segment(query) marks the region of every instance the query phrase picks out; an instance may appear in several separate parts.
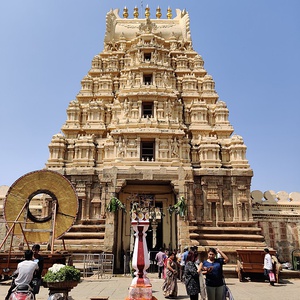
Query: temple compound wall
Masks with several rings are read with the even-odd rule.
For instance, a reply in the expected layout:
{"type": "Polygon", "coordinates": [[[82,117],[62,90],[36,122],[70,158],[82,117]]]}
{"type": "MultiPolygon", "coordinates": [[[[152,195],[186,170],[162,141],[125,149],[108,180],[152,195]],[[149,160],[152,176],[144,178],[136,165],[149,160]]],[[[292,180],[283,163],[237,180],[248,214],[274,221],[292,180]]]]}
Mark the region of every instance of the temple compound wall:
{"type": "Polygon", "coordinates": [[[257,221],[260,228],[262,228],[262,233],[265,238],[266,244],[274,249],[276,249],[281,261],[291,261],[291,254],[293,250],[300,249],[300,192],[293,192],[289,194],[285,191],[281,191],[276,193],[273,191],[267,191],[263,193],[260,191],[256,190],[251,192],[252,204],[252,209],[253,219],[257,221]]]}
{"type": "Polygon", "coordinates": [[[133,238],[129,212],[136,203],[149,210],[151,221],[147,242],[150,250],[165,247],[174,248],[195,245],[205,248],[212,246],[221,248],[234,256],[236,248],[261,248],[272,245],[273,240],[266,240],[264,236],[266,226],[256,210],[254,218],[250,189],[253,172],[246,158],[246,146],[241,136],[236,134],[228,119],[229,111],[225,102],[219,99],[212,76],[205,71],[203,58],[193,49],[189,16],[186,11],[177,9],[174,17],[170,8],[165,19],[161,18],[162,14],[159,7],[153,14],[147,6],[141,18],[137,7],[133,12],[133,18],[129,18],[128,8],[124,8],[122,18],[117,8],[108,12],[106,18],[106,30],[103,50],[92,59],[91,67],[81,81],[81,88],[75,99],[69,102],[66,122],[62,125],[61,132],[54,135],[49,146],[50,155],[45,168],[59,172],[68,178],[76,190],[79,200],[79,212],[76,223],[64,237],[65,244],[72,252],[113,252],[116,258],[122,258],[122,254],[132,250],[133,238]],[[118,210],[116,198],[127,210],[118,210]],[[180,211],[182,203],[185,209],[180,211]]]}

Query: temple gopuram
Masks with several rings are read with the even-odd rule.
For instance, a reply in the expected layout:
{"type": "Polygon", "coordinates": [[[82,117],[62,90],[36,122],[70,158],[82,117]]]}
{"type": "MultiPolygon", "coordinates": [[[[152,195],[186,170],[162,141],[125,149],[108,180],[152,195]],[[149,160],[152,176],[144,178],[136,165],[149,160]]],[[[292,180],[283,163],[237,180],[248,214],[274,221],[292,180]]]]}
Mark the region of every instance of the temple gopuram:
{"type": "Polygon", "coordinates": [[[137,203],[149,211],[150,226],[146,236],[149,250],[165,247],[173,248],[196,245],[200,251],[210,247],[219,247],[233,258],[237,248],[263,248],[267,245],[258,221],[253,219],[250,189],[253,172],[246,158],[246,147],[241,136],[233,134],[234,130],[228,119],[229,112],[225,102],[220,100],[215,88],[215,82],[205,69],[202,57],[193,48],[191,36],[189,14],[184,10],[176,9],[175,13],[169,8],[164,19],[160,7],[153,11],[147,6],[142,13],[135,7],[131,18],[126,7],[121,16],[118,9],[109,11],[106,16],[106,30],[103,50],[92,58],[91,67],[81,81],[81,89],[74,100],[70,101],[67,111],[67,119],[59,134],[54,135],[49,146],[50,155],[45,168],[59,172],[69,179],[76,190],[79,199],[78,216],[76,223],[64,237],[64,242],[69,250],[76,252],[113,252],[118,259],[124,253],[133,250],[133,237],[129,214],[137,203]]]}

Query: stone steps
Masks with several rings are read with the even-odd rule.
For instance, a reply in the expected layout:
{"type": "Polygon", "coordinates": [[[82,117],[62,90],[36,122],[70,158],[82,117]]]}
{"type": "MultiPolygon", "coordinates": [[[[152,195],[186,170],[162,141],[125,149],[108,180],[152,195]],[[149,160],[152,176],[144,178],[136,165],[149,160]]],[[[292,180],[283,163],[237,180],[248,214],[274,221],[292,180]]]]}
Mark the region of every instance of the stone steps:
{"type": "Polygon", "coordinates": [[[220,248],[223,246],[230,247],[236,249],[252,247],[255,248],[261,248],[265,247],[265,242],[263,241],[259,242],[255,241],[248,241],[242,240],[236,241],[226,240],[222,241],[218,240],[199,240],[201,246],[205,246],[212,247],[220,248]]]}
{"type": "Polygon", "coordinates": [[[77,225],[73,225],[71,229],[72,232],[100,232],[105,231],[105,224],[95,225],[89,225],[75,224],[77,225]]]}
{"type": "Polygon", "coordinates": [[[105,235],[105,234],[104,230],[103,232],[69,232],[64,235],[64,239],[66,240],[73,239],[103,239],[105,235]]]}
{"type": "Polygon", "coordinates": [[[201,240],[205,239],[206,240],[216,239],[219,240],[228,240],[229,236],[231,241],[233,240],[235,241],[239,240],[241,241],[245,239],[253,241],[260,241],[264,238],[262,237],[264,236],[258,235],[249,234],[245,236],[244,234],[233,234],[227,235],[229,234],[225,234],[203,233],[200,234],[196,233],[191,233],[190,236],[191,238],[201,240]]]}
{"type": "Polygon", "coordinates": [[[106,219],[102,218],[98,218],[100,219],[85,219],[81,220],[76,224],[79,225],[105,225],[106,221],[106,219]]]}
{"type": "MultiPolygon", "coordinates": [[[[68,240],[64,240],[65,248],[68,252],[75,253],[98,253],[102,249],[104,244],[104,240],[102,239],[94,239],[84,240],[70,239],[68,240]]],[[[55,249],[63,249],[63,245],[62,240],[56,240],[54,244],[55,249]]]]}
{"type": "Polygon", "coordinates": [[[241,227],[227,226],[222,227],[212,226],[213,227],[205,226],[190,226],[191,229],[195,231],[204,232],[216,232],[220,233],[222,232],[227,233],[234,232],[232,233],[243,232],[255,232],[259,233],[261,232],[261,228],[257,227],[244,227],[246,226],[241,227]]]}
{"type": "MultiPolygon", "coordinates": [[[[63,237],[63,241],[67,250],[74,253],[89,252],[99,252],[103,247],[105,235],[105,222],[104,218],[99,220],[83,220],[78,224],[74,224],[70,229],[63,237]]],[[[62,239],[61,239],[54,243],[61,246],[62,244],[62,239]]]]}
{"type": "MultiPolygon", "coordinates": [[[[76,245],[80,246],[85,245],[87,246],[92,245],[98,245],[103,243],[103,239],[95,239],[89,238],[91,239],[64,239],[65,246],[66,245],[76,245]]],[[[62,244],[62,240],[58,240],[57,244],[62,244]]]]}
{"type": "Polygon", "coordinates": [[[223,252],[227,254],[229,258],[231,263],[235,263],[237,255],[236,249],[262,249],[266,247],[266,245],[264,237],[261,233],[261,228],[254,226],[253,222],[248,226],[245,224],[222,224],[225,226],[206,226],[193,224],[193,225],[189,227],[189,233],[190,239],[199,243],[198,251],[205,253],[209,248],[220,248],[223,252]]]}

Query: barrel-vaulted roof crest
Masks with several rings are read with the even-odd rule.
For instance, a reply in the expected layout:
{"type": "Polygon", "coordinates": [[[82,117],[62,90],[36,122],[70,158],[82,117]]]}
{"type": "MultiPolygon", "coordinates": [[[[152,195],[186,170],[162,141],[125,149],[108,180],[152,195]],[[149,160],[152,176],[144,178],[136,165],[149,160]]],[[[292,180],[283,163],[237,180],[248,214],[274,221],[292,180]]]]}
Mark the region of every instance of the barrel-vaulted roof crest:
{"type": "Polygon", "coordinates": [[[173,18],[162,19],[162,18],[151,19],[151,17],[139,18],[136,17],[136,13],[134,18],[128,18],[126,13],[125,15],[126,17],[121,18],[119,14],[119,9],[115,9],[109,11],[106,16],[106,30],[104,42],[110,42],[113,40],[118,41],[121,37],[127,41],[131,40],[135,38],[137,33],[145,32],[146,33],[159,33],[160,36],[168,41],[174,34],[180,40],[187,41],[191,41],[190,28],[190,21],[188,13],[184,10],[176,9],[176,16],[173,18]]]}

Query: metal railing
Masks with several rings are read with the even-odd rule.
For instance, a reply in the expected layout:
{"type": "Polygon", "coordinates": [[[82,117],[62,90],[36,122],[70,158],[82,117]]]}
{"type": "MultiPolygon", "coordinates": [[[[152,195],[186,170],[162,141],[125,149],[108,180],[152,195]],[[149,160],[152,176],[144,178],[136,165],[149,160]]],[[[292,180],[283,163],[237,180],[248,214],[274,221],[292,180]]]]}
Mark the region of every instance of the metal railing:
{"type": "Polygon", "coordinates": [[[114,254],[104,252],[99,254],[93,253],[77,253],[73,255],[73,264],[76,268],[80,270],[82,277],[86,277],[97,276],[97,278],[111,278],[114,274],[113,275],[114,265],[114,254]]]}

